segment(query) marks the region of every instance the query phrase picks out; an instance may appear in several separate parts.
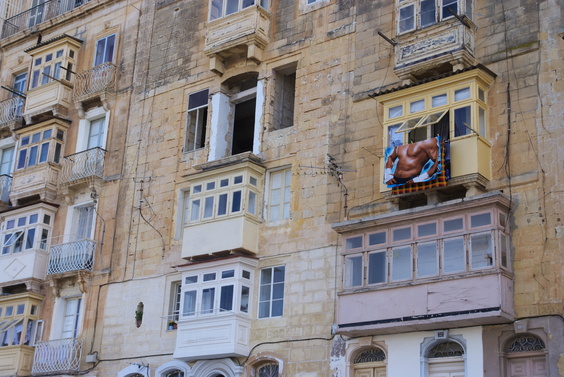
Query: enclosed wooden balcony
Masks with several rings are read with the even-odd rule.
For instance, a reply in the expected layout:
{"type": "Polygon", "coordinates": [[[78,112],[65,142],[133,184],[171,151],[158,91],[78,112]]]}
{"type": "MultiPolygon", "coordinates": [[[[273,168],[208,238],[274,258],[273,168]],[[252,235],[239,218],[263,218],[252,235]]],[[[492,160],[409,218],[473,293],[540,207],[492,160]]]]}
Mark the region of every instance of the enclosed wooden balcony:
{"type": "Polygon", "coordinates": [[[441,67],[446,67],[443,71],[466,68],[475,64],[475,36],[476,28],[470,19],[465,18],[466,26],[457,19],[452,18],[427,28],[396,37],[395,54],[395,67],[394,72],[402,79],[417,79],[431,76],[434,74],[441,73],[441,67]]]}
{"type": "Polygon", "coordinates": [[[9,206],[9,196],[11,191],[12,181],[12,176],[4,174],[0,175],[0,209],[4,208],[9,206]]]}
{"type": "Polygon", "coordinates": [[[260,63],[263,59],[263,52],[269,42],[270,14],[267,10],[258,5],[254,5],[224,17],[209,22],[207,26],[204,52],[211,58],[210,63],[210,70],[220,74],[224,73],[224,62],[228,59],[235,57],[245,57],[260,63]]]}
{"type": "Polygon", "coordinates": [[[55,340],[38,342],[35,347],[32,370],[32,375],[37,376],[55,374],[77,374],[80,369],[84,339],[67,338],[55,340]]]}

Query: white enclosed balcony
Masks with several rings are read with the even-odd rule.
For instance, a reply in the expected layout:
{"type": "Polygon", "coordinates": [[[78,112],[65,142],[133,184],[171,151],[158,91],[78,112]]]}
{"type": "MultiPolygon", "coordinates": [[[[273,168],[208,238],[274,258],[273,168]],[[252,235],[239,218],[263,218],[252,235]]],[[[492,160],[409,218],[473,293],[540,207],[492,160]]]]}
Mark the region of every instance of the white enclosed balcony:
{"type": "Polygon", "coordinates": [[[55,340],[39,342],[35,345],[35,350],[32,369],[32,374],[37,376],[46,375],[57,373],[66,374],[75,374],[80,371],[80,366],[84,339],[68,338],[55,340]]]}
{"type": "Polygon", "coordinates": [[[93,267],[95,251],[96,249],[96,242],[89,239],[84,239],[75,241],[52,245],[49,251],[48,275],[60,274],[79,271],[91,271],[93,267]]]}
{"type": "Polygon", "coordinates": [[[227,251],[236,250],[254,254],[258,253],[258,234],[261,221],[259,204],[262,200],[262,193],[264,168],[258,164],[249,153],[242,157],[232,156],[228,158],[200,165],[203,171],[189,177],[190,187],[189,211],[187,215],[184,231],[184,240],[190,240],[183,243],[182,252],[182,258],[189,258],[214,254],[227,251]]]}
{"type": "Polygon", "coordinates": [[[61,163],[61,185],[68,186],[75,184],[79,184],[94,178],[104,179],[104,159],[106,152],[103,148],[96,147],[64,157],[61,163]]]}

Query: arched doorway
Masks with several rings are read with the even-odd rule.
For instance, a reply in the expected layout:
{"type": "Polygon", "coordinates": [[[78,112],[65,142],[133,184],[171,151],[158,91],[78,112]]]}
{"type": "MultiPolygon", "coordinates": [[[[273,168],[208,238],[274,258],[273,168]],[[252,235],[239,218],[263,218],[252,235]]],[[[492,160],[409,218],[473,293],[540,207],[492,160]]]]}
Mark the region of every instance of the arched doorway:
{"type": "Polygon", "coordinates": [[[548,373],[546,365],[545,344],[542,339],[535,335],[531,334],[521,334],[508,341],[504,349],[506,361],[506,368],[505,377],[547,377],[548,373]]]}
{"type": "Polygon", "coordinates": [[[375,347],[361,351],[354,359],[353,367],[354,369],[354,377],[386,377],[386,354],[382,349],[375,347]]]}

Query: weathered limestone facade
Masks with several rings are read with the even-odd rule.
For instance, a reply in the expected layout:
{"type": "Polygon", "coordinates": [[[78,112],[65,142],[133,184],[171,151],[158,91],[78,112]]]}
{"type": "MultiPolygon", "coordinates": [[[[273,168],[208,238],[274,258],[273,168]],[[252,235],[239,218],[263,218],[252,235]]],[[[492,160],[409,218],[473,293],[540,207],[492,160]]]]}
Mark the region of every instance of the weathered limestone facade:
{"type": "Polygon", "coordinates": [[[262,1],[110,0],[30,2],[1,2],[0,75],[3,87],[0,130],[0,176],[13,184],[0,186],[2,247],[0,258],[0,376],[57,376],[70,375],[136,377],[295,376],[302,377],[423,376],[564,376],[564,237],[562,199],[564,127],[564,6],[557,1],[409,0],[395,1],[337,0],[262,1]],[[386,187],[387,147],[422,141],[439,134],[443,140],[442,168],[451,175],[444,185],[386,187]]]}

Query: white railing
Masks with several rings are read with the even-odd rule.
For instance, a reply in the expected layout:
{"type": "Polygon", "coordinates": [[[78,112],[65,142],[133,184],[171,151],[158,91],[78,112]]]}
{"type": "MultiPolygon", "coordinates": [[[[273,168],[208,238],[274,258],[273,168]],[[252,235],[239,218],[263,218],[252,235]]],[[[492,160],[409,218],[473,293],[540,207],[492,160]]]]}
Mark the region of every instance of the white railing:
{"type": "Polygon", "coordinates": [[[89,2],[91,0],[46,0],[38,5],[5,20],[4,21],[2,31],[2,39],[9,37],[21,31],[35,26],[43,22],[70,11],[89,2]]]}
{"type": "Polygon", "coordinates": [[[9,201],[9,195],[11,190],[12,178],[12,177],[8,175],[4,174],[0,175],[0,202],[8,203],[9,201]]]}
{"type": "Polygon", "coordinates": [[[115,87],[117,67],[111,62],[106,62],[81,73],[77,73],[75,83],[73,95],[75,99],[86,97],[102,92],[107,89],[113,90],[115,87]]]}
{"type": "Polygon", "coordinates": [[[19,117],[21,117],[23,108],[24,100],[22,97],[14,97],[7,100],[0,102],[0,124],[4,124],[15,120],[19,117]]]}
{"type": "Polygon", "coordinates": [[[84,339],[67,338],[63,339],[48,341],[36,342],[32,370],[32,375],[41,375],[46,373],[67,372],[76,372],[80,371],[80,364],[84,339]]]}
{"type": "Polygon", "coordinates": [[[64,157],[62,161],[61,183],[66,184],[87,178],[94,177],[103,178],[104,168],[104,157],[106,152],[103,148],[96,147],[64,157]]]}
{"type": "Polygon", "coordinates": [[[50,248],[49,254],[48,275],[74,271],[84,270],[91,271],[93,267],[94,257],[96,246],[96,242],[88,239],[83,239],[81,240],[53,245],[50,248]]]}

